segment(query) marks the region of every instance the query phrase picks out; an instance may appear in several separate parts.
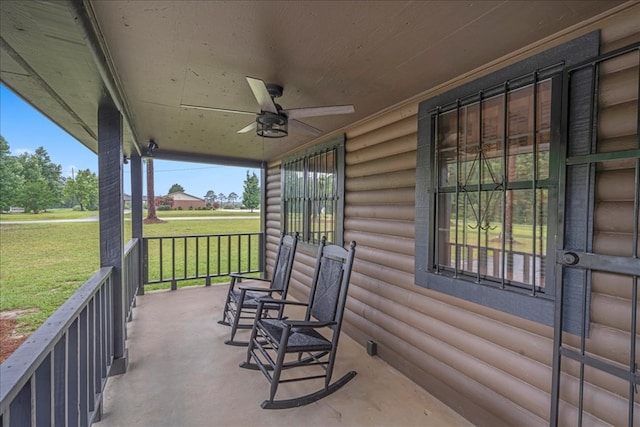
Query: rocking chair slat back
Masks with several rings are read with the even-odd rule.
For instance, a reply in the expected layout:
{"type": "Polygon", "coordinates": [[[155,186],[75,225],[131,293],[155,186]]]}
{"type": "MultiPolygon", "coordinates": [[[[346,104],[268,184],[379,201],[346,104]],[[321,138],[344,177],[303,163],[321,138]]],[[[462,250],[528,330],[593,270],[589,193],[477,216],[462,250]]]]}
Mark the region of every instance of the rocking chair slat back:
{"type": "MultiPolygon", "coordinates": [[[[277,257],[270,288],[276,290],[284,291],[287,289],[291,273],[293,261],[293,253],[295,249],[293,242],[287,242],[294,239],[290,236],[285,236],[277,257]]],[[[284,297],[286,297],[285,293],[284,297]]]]}
{"type": "Polygon", "coordinates": [[[356,371],[349,371],[338,380],[332,383],[332,375],[346,301],[351,271],[354,259],[356,243],[352,241],[348,249],[335,245],[327,245],[324,236],[320,243],[308,301],[304,303],[266,298],[259,299],[246,359],[240,366],[244,368],[260,370],[271,383],[269,399],[265,400],[261,406],[266,409],[278,409],[294,407],[309,404],[333,393],[356,376],[356,371]],[[291,399],[275,400],[278,384],[296,381],[316,380],[324,378],[324,387],[318,391],[291,399]],[[277,319],[262,317],[262,311],[270,304],[279,304],[284,307],[306,305],[305,320],[297,320],[281,315],[277,319]],[[308,371],[301,370],[298,375],[291,375],[281,380],[282,371],[305,367],[308,371]],[[295,359],[285,358],[290,353],[298,353],[295,359]],[[320,374],[310,374],[314,369],[320,369],[320,374]]]}
{"type": "Polygon", "coordinates": [[[315,289],[313,289],[313,298],[309,307],[309,314],[320,321],[335,321],[336,313],[338,305],[339,292],[343,274],[343,264],[340,260],[328,258],[323,258],[319,270],[319,277],[315,284],[315,289]]]}
{"type": "MultiPolygon", "coordinates": [[[[252,329],[259,298],[266,296],[274,297],[279,296],[280,299],[286,299],[297,246],[298,232],[291,235],[282,235],[276,258],[271,280],[265,279],[258,279],[237,274],[232,274],[221,320],[217,323],[231,326],[230,340],[224,341],[227,345],[246,346],[248,342],[235,340],[237,329],[252,329]],[[245,285],[248,283],[254,285],[256,281],[263,286],[254,287],[245,285]],[[248,282],[240,283],[244,278],[248,282]],[[264,282],[270,283],[268,288],[264,282]]],[[[271,306],[270,309],[275,310],[280,314],[283,308],[271,306]]],[[[268,310],[263,313],[268,316],[268,310]]]]}

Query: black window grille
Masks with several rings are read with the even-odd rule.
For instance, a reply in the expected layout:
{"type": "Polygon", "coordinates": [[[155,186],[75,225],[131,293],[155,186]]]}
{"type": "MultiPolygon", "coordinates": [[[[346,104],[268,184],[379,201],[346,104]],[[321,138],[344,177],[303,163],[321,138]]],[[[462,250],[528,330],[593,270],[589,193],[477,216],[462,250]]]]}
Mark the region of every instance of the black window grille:
{"type": "MultiPolygon", "coordinates": [[[[422,102],[419,111],[416,181],[416,219],[415,274],[416,284],[532,320],[553,326],[557,284],[556,239],[564,219],[564,194],[559,193],[565,186],[563,172],[567,139],[566,118],[582,105],[571,105],[566,95],[567,68],[598,55],[599,33],[592,32],[422,102]]],[[[567,319],[580,319],[582,308],[566,312],[567,319]]],[[[571,299],[577,291],[566,285],[566,299],[571,299]]],[[[587,200],[581,200],[585,209],[592,209],[587,200]]]]}
{"type": "Polygon", "coordinates": [[[503,286],[517,286],[538,292],[545,289],[545,264],[548,245],[548,209],[554,209],[554,201],[549,199],[549,190],[557,178],[549,166],[552,126],[559,126],[559,119],[551,116],[553,79],[538,80],[538,73],[534,73],[530,84],[512,90],[506,81],[503,93],[487,97],[477,94],[478,100],[463,104],[458,100],[453,108],[436,110],[432,116],[435,145],[433,159],[435,178],[435,210],[437,231],[433,233],[434,245],[434,269],[440,272],[503,286]]]}
{"type": "Polygon", "coordinates": [[[290,233],[298,232],[302,242],[318,245],[324,235],[329,243],[342,244],[343,191],[344,173],[344,146],[342,137],[340,142],[333,141],[297,157],[286,160],[283,164],[282,170],[284,187],[283,204],[285,232],[290,233]]]}

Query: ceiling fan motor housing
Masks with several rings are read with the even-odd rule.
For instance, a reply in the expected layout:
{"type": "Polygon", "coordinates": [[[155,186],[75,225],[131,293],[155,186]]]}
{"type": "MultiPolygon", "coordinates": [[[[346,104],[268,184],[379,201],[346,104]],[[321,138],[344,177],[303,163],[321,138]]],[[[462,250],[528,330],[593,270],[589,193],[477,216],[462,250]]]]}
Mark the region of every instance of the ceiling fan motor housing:
{"type": "Polygon", "coordinates": [[[257,127],[256,131],[258,136],[269,138],[280,138],[288,135],[288,120],[286,115],[282,114],[276,114],[268,111],[264,111],[256,117],[256,123],[257,127]]]}
{"type": "Polygon", "coordinates": [[[265,85],[269,94],[272,99],[275,98],[281,97],[283,93],[283,87],[279,85],[270,83],[265,83],[265,85]]]}

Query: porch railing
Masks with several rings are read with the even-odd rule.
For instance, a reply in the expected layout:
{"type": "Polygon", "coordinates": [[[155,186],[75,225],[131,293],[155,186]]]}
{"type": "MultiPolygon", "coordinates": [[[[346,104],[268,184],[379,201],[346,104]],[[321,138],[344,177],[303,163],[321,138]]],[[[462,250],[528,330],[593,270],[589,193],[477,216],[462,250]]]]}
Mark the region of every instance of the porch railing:
{"type": "Polygon", "coordinates": [[[112,268],[101,268],[0,366],[0,412],[3,426],[60,425],[90,425],[99,411],[103,387],[113,359],[113,337],[112,320],[113,304],[112,281],[112,268]]]}
{"type": "Polygon", "coordinates": [[[535,284],[539,287],[544,287],[545,281],[546,256],[525,251],[509,250],[503,251],[499,248],[480,246],[451,242],[443,242],[449,249],[445,254],[445,259],[439,260],[441,268],[466,274],[478,273],[482,276],[491,276],[497,279],[504,274],[504,279],[527,285],[535,284]]]}
{"type": "Polygon", "coordinates": [[[144,285],[171,282],[171,289],[175,290],[179,281],[198,279],[203,279],[206,286],[211,285],[211,278],[228,276],[231,272],[244,273],[256,273],[264,270],[263,252],[264,244],[263,232],[247,233],[148,237],[143,237],[144,251],[144,274],[143,281],[144,285]]]}
{"type": "Polygon", "coordinates": [[[135,297],[142,286],[142,245],[139,239],[133,239],[126,244],[124,252],[125,252],[123,264],[123,274],[125,298],[125,302],[127,305],[125,309],[126,318],[129,320],[131,316],[136,301],[135,297]]]}
{"type": "MultiPolygon", "coordinates": [[[[72,295],[69,299],[0,366],[0,425],[6,427],[51,425],[72,426],[87,426],[100,418],[102,393],[111,369],[113,358],[113,267],[104,267],[99,270],[72,295]]],[[[123,269],[123,284],[125,292],[125,314],[128,319],[140,281],[140,242],[136,238],[126,245],[123,269]]]]}
{"type": "MultiPolygon", "coordinates": [[[[0,427],[49,425],[88,426],[100,419],[102,394],[114,360],[114,332],[113,267],[103,267],[86,282],[26,341],[0,366],[0,427]]],[[[125,318],[130,319],[136,295],[144,283],[171,282],[174,290],[178,281],[203,278],[208,286],[212,277],[228,276],[231,272],[251,273],[263,271],[264,236],[261,232],[196,236],[150,237],[131,240],[125,247],[122,274],[125,318]]]]}

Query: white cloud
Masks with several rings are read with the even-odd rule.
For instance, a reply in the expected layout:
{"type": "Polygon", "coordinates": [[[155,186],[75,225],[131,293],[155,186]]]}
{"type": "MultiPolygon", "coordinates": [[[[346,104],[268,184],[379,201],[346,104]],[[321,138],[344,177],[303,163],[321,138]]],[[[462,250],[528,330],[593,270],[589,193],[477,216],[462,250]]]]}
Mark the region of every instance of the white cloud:
{"type": "Polygon", "coordinates": [[[14,148],[12,151],[13,156],[19,156],[23,154],[27,154],[31,155],[34,154],[34,150],[26,148],[14,148]]]}

